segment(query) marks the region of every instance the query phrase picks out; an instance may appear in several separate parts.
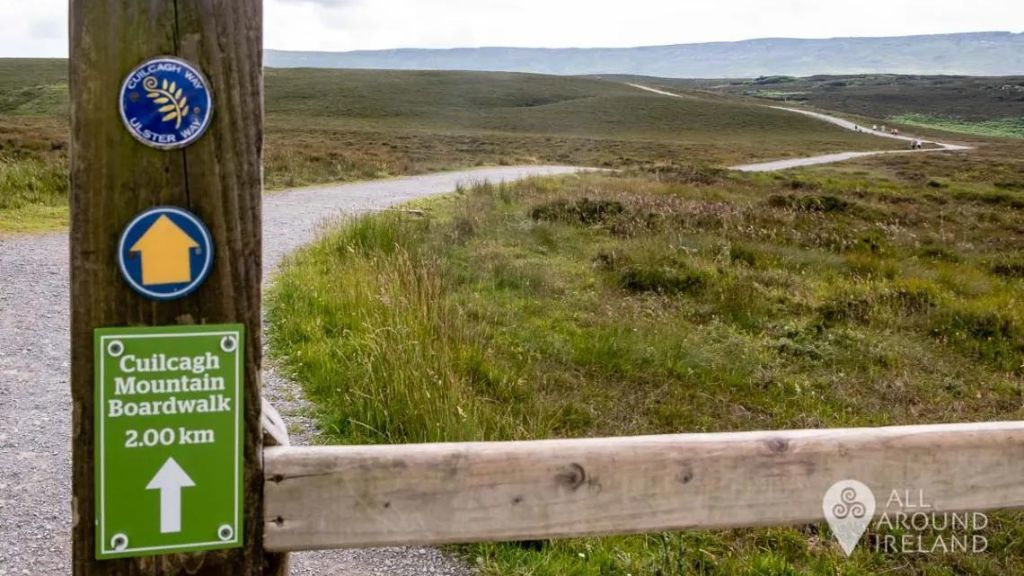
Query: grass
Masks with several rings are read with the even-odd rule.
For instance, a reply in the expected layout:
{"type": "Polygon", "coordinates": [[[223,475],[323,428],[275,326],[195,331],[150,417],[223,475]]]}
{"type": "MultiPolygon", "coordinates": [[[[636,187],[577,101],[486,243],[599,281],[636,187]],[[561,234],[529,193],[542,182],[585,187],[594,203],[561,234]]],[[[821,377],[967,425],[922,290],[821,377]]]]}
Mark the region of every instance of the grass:
{"type": "Polygon", "coordinates": [[[57,229],[67,226],[68,158],[63,126],[57,120],[0,116],[0,232],[33,232],[57,229]]]}
{"type": "Polygon", "coordinates": [[[876,146],[880,143],[861,135],[844,133],[811,120],[713,96],[679,100],[646,93],[615,82],[522,74],[486,73],[310,70],[269,70],[267,77],[268,142],[267,161],[268,186],[275,187],[356,178],[406,174],[487,164],[556,163],[608,167],[632,167],[653,162],[676,163],[682,160],[723,166],[747,160],[789,157],[812,151],[836,151],[876,146]]]}
{"type": "Polygon", "coordinates": [[[885,74],[854,75],[766,78],[747,80],[690,80],[648,79],[648,81],[670,88],[697,89],[722,94],[751,96],[773,100],[783,99],[793,103],[802,102],[820,109],[833,110],[878,119],[907,114],[919,114],[934,117],[959,119],[966,122],[977,122],[1021,117],[1024,100],[1024,76],[984,77],[956,76],[905,76],[885,74]]]}
{"type": "Polygon", "coordinates": [[[68,109],[68,89],[67,64],[66,60],[46,59],[0,59],[0,116],[38,116],[54,118],[63,117],[68,109]]]}
{"type": "MultiPolygon", "coordinates": [[[[523,74],[317,70],[267,70],[265,182],[269,190],[332,182],[352,181],[488,165],[550,163],[629,168],[655,163],[723,165],[825,152],[895,146],[888,142],[843,131],[813,120],[725,98],[698,94],[686,100],[666,98],[607,81],[523,74]]],[[[19,163],[26,150],[32,151],[32,165],[18,170],[38,169],[35,162],[42,162],[47,170],[65,170],[68,97],[65,61],[0,59],[0,124],[5,130],[2,152],[14,152],[19,163]]],[[[0,231],[58,227],[66,215],[39,217],[39,210],[49,213],[51,205],[35,203],[18,208],[0,209],[0,231]]],[[[67,185],[58,185],[46,195],[64,195],[67,185]]]]}
{"type": "Polygon", "coordinates": [[[931,116],[920,114],[905,114],[892,117],[894,121],[907,125],[916,126],[987,137],[1010,138],[1024,138],[1024,116],[1020,117],[978,121],[973,122],[955,119],[931,116]]]}
{"type": "Polygon", "coordinates": [[[692,80],[646,79],[641,81],[670,90],[701,90],[718,94],[749,97],[842,112],[859,116],[863,122],[883,118],[906,129],[927,129],[924,135],[939,137],[940,133],[930,134],[934,130],[988,138],[1024,138],[1024,77],[905,76],[883,75],[816,76],[804,78],[780,77],[745,80],[692,80]]]}
{"type": "MultiPolygon", "coordinates": [[[[782,174],[728,175],[712,170],[631,170],[618,175],[593,175],[466,188],[453,196],[416,204],[424,216],[393,212],[356,219],[291,260],[270,295],[271,348],[286,370],[306,387],[332,443],[377,443],[593,436],[708,431],[856,426],[1020,419],[1024,413],[1024,232],[1019,225],[1024,203],[1024,165],[1019,144],[1000,144],[972,155],[900,156],[782,174]]],[[[990,553],[982,555],[892,556],[861,548],[847,561],[823,525],[464,547],[459,550],[486,575],[711,574],[1007,574],[1024,572],[1024,518],[1002,513],[991,518],[990,553]]]]}

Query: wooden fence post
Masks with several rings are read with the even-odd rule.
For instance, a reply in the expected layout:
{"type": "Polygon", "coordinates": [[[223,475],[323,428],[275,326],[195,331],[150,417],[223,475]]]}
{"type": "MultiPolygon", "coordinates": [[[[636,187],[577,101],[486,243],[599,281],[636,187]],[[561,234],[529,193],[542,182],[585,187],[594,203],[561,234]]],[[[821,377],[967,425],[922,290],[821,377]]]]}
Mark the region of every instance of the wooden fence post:
{"type": "Polygon", "coordinates": [[[70,0],[72,154],[71,307],[73,425],[73,563],[75,575],[254,575],[286,573],[286,557],[263,552],[261,401],[261,172],[263,129],[262,70],[262,0],[70,0]],[[237,323],[246,325],[244,380],[244,546],[235,550],[102,561],[95,560],[93,399],[94,383],[93,330],[113,326],[157,326],[191,324],[237,323]],[[141,298],[122,281],[116,261],[118,237],[125,225],[140,212],[158,206],[176,206],[200,216],[209,228],[217,254],[211,274],[199,290],[183,300],[162,303],[141,298]],[[169,151],[150,148],[133,139],[118,113],[121,85],[127,75],[144,60],[160,56],[175,56],[190,61],[206,74],[216,104],[210,128],[198,142],[184,149],[169,151]]]}

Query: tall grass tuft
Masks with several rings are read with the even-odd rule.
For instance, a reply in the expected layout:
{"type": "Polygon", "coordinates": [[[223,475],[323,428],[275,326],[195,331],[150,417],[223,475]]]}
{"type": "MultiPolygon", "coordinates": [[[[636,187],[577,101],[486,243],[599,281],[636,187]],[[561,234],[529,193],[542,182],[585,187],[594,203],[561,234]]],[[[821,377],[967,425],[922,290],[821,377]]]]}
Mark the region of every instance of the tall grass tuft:
{"type": "Polygon", "coordinates": [[[416,249],[421,225],[397,215],[358,218],[319,245],[298,255],[294,264],[301,269],[316,268],[318,275],[284,273],[274,290],[273,298],[280,303],[270,314],[273,349],[289,351],[286,364],[323,409],[323,419],[343,441],[361,443],[436,442],[522,437],[517,420],[504,417],[515,380],[487,368],[486,352],[477,345],[458,310],[446,299],[445,281],[437,259],[425,257],[416,249]]]}
{"type": "Polygon", "coordinates": [[[68,167],[66,162],[46,162],[34,158],[20,159],[0,156],[0,210],[13,210],[35,205],[52,206],[61,206],[67,203],[69,184],[67,173],[68,167]]]}

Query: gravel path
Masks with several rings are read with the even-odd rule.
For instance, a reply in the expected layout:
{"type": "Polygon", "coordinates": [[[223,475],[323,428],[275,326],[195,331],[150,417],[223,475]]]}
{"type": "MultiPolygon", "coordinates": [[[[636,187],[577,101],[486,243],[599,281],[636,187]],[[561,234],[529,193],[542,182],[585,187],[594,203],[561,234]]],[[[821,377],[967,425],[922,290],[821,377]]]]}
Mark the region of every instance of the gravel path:
{"type": "MultiPolygon", "coordinates": [[[[881,155],[927,153],[971,150],[973,147],[926,140],[922,140],[922,144],[934,146],[933,148],[855,152],[844,152],[808,157],[734,166],[729,169],[744,172],[771,172],[800,167],[835,163],[858,158],[881,155]]],[[[770,108],[805,115],[851,131],[855,131],[878,137],[899,140],[911,143],[919,139],[913,136],[899,135],[872,129],[841,118],[818,112],[795,108],[776,106],[766,106],[770,108]]],[[[652,93],[677,98],[686,99],[691,97],[645,86],[640,84],[628,83],[629,86],[652,93]]]]}
{"type": "MultiPolygon", "coordinates": [[[[44,576],[70,574],[70,435],[68,249],[66,233],[0,239],[0,492],[0,576],[19,575],[44,576]]],[[[284,255],[316,238],[323,223],[342,216],[383,209],[398,203],[454,190],[459,183],[511,180],[537,175],[574,173],[577,168],[528,166],[493,168],[289,191],[266,196],[264,203],[265,278],[270,278],[284,255]]],[[[433,548],[397,549],[316,552],[293,555],[292,574],[326,576],[469,575],[469,569],[433,548]]],[[[316,443],[317,435],[298,386],[279,377],[270,367],[264,381],[266,395],[289,423],[293,444],[316,443]]]]}

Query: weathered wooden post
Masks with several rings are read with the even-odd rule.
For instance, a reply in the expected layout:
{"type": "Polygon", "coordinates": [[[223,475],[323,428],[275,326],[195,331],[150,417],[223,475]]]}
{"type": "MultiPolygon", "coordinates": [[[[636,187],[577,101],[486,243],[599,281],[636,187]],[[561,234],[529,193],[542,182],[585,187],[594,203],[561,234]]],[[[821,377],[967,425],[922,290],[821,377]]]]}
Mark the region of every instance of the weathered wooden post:
{"type": "Polygon", "coordinates": [[[73,562],[75,575],[258,575],[286,573],[285,556],[265,555],[262,548],[262,451],[260,425],[261,310],[262,0],[70,0],[72,153],[71,248],[73,443],[73,562]],[[214,479],[205,468],[223,470],[227,491],[235,477],[235,515],[210,531],[201,515],[226,503],[208,490],[214,479]],[[182,348],[168,333],[143,348],[144,327],[219,325],[242,335],[241,342],[208,328],[182,348]],[[145,351],[153,352],[149,373],[178,370],[207,379],[141,382],[145,365],[139,361],[145,351]],[[136,327],[136,341],[109,334],[101,350],[99,328],[136,327]],[[115,391],[104,390],[102,369],[121,371],[141,380],[120,379],[115,391]],[[191,349],[208,364],[203,373],[197,359],[186,365],[172,353],[191,349]],[[146,211],[159,207],[178,209],[164,212],[145,220],[146,211]],[[189,531],[200,531],[199,541],[182,544],[189,531]],[[145,545],[147,537],[169,543],[166,547],[145,545]],[[209,422],[209,430],[189,429],[195,422],[209,422]],[[237,359],[237,375],[221,361],[237,359]],[[96,397],[105,393],[118,395],[117,403],[96,397]],[[203,467],[188,463],[187,458],[205,459],[203,467]],[[101,515],[108,534],[99,539],[101,515]],[[139,232],[124,232],[135,219],[139,232]],[[121,498],[132,506],[115,511],[121,498]],[[208,444],[187,451],[182,444],[208,444]],[[173,65],[143,65],[156,59],[173,65]]]}

